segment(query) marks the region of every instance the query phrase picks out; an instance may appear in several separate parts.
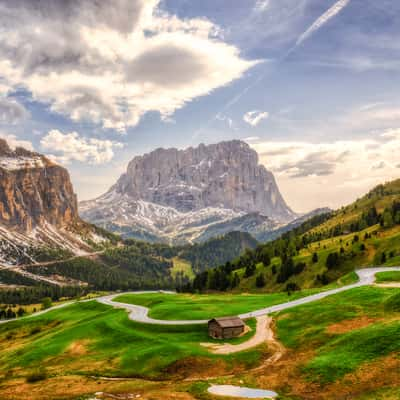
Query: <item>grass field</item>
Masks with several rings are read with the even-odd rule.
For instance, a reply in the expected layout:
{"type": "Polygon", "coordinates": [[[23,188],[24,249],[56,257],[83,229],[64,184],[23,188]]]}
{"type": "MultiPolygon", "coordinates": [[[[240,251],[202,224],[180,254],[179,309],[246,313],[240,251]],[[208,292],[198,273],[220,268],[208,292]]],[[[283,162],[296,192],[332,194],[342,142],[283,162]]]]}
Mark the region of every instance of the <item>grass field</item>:
{"type": "Polygon", "coordinates": [[[118,302],[140,305],[150,308],[149,316],[156,319],[175,320],[184,320],[209,319],[213,317],[221,317],[241,314],[296,299],[318,292],[318,288],[313,290],[306,290],[289,295],[285,292],[281,293],[265,294],[215,294],[203,295],[181,294],[174,295],[166,294],[128,294],[119,296],[113,299],[118,302]]]}
{"type": "Polygon", "coordinates": [[[392,271],[390,272],[382,272],[377,274],[376,277],[376,281],[377,283],[394,282],[400,282],[400,271],[392,271]]]}
{"type": "MultiPolygon", "coordinates": [[[[215,376],[218,383],[245,384],[252,387],[268,388],[281,393],[283,399],[308,399],[310,393],[325,393],[325,399],[347,398],[368,400],[382,398],[395,400],[399,390],[394,379],[400,367],[400,290],[374,287],[363,287],[276,314],[277,336],[288,350],[287,355],[275,365],[269,365],[263,370],[253,374],[252,368],[259,365],[269,352],[264,346],[230,356],[211,355],[200,343],[209,341],[206,326],[159,326],[134,323],[127,318],[127,313],[92,301],[70,305],[43,315],[0,325],[0,399],[85,399],[78,396],[68,397],[59,392],[71,390],[63,385],[71,384],[80,395],[93,393],[107,386],[108,391],[119,390],[156,390],[152,396],[141,396],[146,399],[192,399],[178,394],[190,390],[197,399],[213,399],[203,391],[208,387],[207,381],[196,377],[196,383],[184,382],[184,377],[215,376]],[[134,377],[139,380],[125,382],[123,387],[117,382],[89,380],[89,376],[134,377]],[[374,385],[373,395],[369,396],[366,388],[372,381],[374,385]],[[44,382],[26,383],[33,377],[39,377],[44,382]],[[233,373],[235,378],[219,377],[233,373]],[[51,389],[59,394],[53,398],[51,389]],[[157,379],[166,379],[158,384],[157,379]]],[[[234,313],[255,306],[266,305],[287,300],[287,294],[267,295],[207,295],[197,296],[156,294],[151,296],[134,294],[135,303],[141,302],[155,310],[163,304],[168,307],[158,309],[161,314],[168,315],[174,306],[182,319],[189,316],[191,306],[201,315],[220,307],[219,312],[234,313]]],[[[245,341],[254,333],[255,321],[250,319],[249,324],[254,331],[233,342],[245,341]]]]}
{"type": "Polygon", "coordinates": [[[323,383],[334,381],[359,368],[362,364],[370,362],[390,354],[400,354],[400,315],[396,309],[400,292],[396,289],[385,289],[370,287],[362,287],[327,298],[316,303],[294,308],[279,314],[277,323],[279,339],[288,347],[297,349],[313,347],[316,351],[315,356],[303,366],[303,371],[309,378],[323,383]],[[390,309],[387,305],[394,305],[390,309]]]}
{"type": "MultiPolygon", "coordinates": [[[[207,352],[199,343],[209,341],[206,326],[171,326],[167,327],[141,324],[130,321],[125,311],[114,309],[93,301],[91,302],[79,303],[32,318],[0,325],[0,378],[12,374],[27,376],[39,368],[45,368],[50,375],[57,374],[62,367],[63,374],[85,374],[111,376],[136,376],[155,377],[164,374],[164,369],[176,361],[189,357],[205,357],[211,360],[216,358],[207,352]]],[[[254,351],[232,356],[223,357],[229,363],[241,362],[240,364],[257,361],[259,353],[254,351]]],[[[254,320],[250,323],[254,329],[254,320]]],[[[248,333],[248,338],[254,333],[248,333]]]]}

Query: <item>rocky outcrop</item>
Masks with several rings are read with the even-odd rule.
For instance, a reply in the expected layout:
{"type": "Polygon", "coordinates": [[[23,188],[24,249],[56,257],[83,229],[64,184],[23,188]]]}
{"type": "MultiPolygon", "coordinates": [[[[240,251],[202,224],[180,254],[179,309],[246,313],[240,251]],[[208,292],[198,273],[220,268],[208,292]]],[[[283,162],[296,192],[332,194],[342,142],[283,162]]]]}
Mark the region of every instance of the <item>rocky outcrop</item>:
{"type": "Polygon", "coordinates": [[[148,154],[134,158],[129,164],[126,172],[119,180],[112,190],[120,194],[124,194],[135,200],[141,200],[170,207],[182,212],[194,211],[209,207],[216,207],[249,213],[254,212],[282,221],[287,221],[293,219],[295,215],[286,204],[279,191],[273,175],[263,166],[258,163],[258,154],[245,143],[240,141],[229,141],[207,146],[202,144],[195,148],[189,148],[185,150],[171,149],[158,149],[148,154]]]}
{"type": "Polygon", "coordinates": [[[42,155],[19,148],[12,151],[4,140],[0,140],[0,223],[7,228],[30,232],[37,226],[41,226],[48,223],[57,228],[65,228],[78,220],[77,201],[67,170],[53,163],[42,155]]]}
{"type": "MultiPolygon", "coordinates": [[[[42,155],[22,148],[12,150],[4,140],[0,139],[0,266],[4,264],[11,265],[29,263],[34,263],[36,255],[51,254],[46,250],[64,250],[59,254],[70,254],[83,255],[89,253],[107,239],[96,233],[96,229],[80,219],[77,210],[77,200],[67,170],[52,162],[42,155]]],[[[57,251],[51,253],[56,256],[57,251]]]]}
{"type": "Polygon", "coordinates": [[[235,230],[240,230],[256,235],[275,228],[283,223],[293,220],[296,216],[286,204],[280,193],[272,173],[258,163],[258,154],[245,143],[240,141],[230,141],[207,146],[202,144],[197,147],[184,150],[172,149],[158,149],[148,154],[136,157],[129,163],[127,171],[107,193],[94,200],[82,202],[80,206],[81,215],[84,219],[119,233],[126,237],[174,243],[197,242],[235,230]]]}

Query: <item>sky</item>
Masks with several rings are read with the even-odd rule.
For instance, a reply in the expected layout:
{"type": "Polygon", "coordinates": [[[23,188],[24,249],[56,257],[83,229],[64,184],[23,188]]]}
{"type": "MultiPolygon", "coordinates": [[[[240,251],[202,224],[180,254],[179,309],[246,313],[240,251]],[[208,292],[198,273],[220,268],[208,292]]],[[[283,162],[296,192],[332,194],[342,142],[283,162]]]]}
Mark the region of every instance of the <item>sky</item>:
{"type": "Polygon", "coordinates": [[[286,202],[297,212],[306,212],[319,207],[337,208],[354,200],[379,183],[400,177],[400,3],[395,0],[192,0],[115,0],[111,2],[92,0],[0,0],[0,136],[6,138],[11,145],[22,145],[45,154],[67,167],[80,200],[93,198],[105,192],[125,170],[129,159],[159,147],[185,147],[234,139],[244,140],[259,153],[260,162],[273,172],[286,202]]]}

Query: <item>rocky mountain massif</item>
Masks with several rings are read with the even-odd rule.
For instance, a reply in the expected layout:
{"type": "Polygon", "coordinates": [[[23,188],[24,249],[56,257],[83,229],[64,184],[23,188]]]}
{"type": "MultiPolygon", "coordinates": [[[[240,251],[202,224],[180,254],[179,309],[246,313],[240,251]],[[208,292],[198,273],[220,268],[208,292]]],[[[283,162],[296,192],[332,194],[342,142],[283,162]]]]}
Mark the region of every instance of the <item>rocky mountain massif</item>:
{"type": "Polygon", "coordinates": [[[175,243],[198,242],[232,231],[243,231],[251,233],[256,238],[296,219],[297,215],[288,207],[279,191],[273,175],[263,166],[259,164],[257,153],[244,142],[235,140],[206,146],[202,144],[197,147],[183,150],[173,149],[158,149],[145,155],[136,157],[129,163],[127,171],[107,193],[94,200],[80,203],[80,211],[82,218],[128,237],[132,237],[157,242],[171,242],[175,243]]]}
{"type": "Polygon", "coordinates": [[[59,248],[73,254],[80,254],[91,250],[91,243],[103,240],[90,226],[79,218],[77,200],[67,170],[52,162],[42,155],[22,148],[11,149],[5,140],[0,139],[0,262],[13,264],[22,261],[34,261],[32,252],[37,252],[37,247],[44,247],[59,248]],[[85,240],[82,236],[85,231],[85,240]]]}

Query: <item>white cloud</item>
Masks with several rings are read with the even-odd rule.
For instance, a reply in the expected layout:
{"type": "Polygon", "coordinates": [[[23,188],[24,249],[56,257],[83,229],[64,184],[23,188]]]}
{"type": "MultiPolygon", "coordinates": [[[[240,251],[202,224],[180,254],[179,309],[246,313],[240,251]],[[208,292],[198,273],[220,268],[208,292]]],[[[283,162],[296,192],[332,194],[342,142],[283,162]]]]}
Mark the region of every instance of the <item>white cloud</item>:
{"type": "Polygon", "coordinates": [[[121,143],[115,142],[108,140],[101,140],[93,138],[87,139],[79,136],[78,132],[63,133],[58,130],[50,130],[47,135],[42,138],[40,143],[43,150],[51,152],[49,156],[62,163],[67,163],[71,161],[78,161],[96,165],[109,162],[114,156],[114,149],[124,147],[121,143]]]}
{"type": "Polygon", "coordinates": [[[265,111],[261,111],[255,110],[254,111],[250,111],[244,114],[243,119],[244,121],[254,127],[258,125],[261,121],[268,118],[269,117],[269,113],[265,111]]]}
{"type": "Polygon", "coordinates": [[[268,8],[270,4],[270,0],[257,0],[255,6],[254,5],[254,10],[257,12],[263,12],[268,9],[268,8]]]}
{"type": "Polygon", "coordinates": [[[275,174],[284,195],[288,200],[292,207],[300,211],[305,211],[326,205],[334,208],[349,203],[359,196],[363,195],[376,184],[398,178],[398,155],[400,151],[400,128],[386,130],[377,134],[370,138],[347,140],[340,140],[323,143],[316,143],[299,141],[293,142],[288,141],[276,142],[267,141],[250,144],[258,152],[262,163],[275,174]]]}
{"type": "Polygon", "coordinates": [[[33,151],[34,149],[32,143],[29,141],[20,139],[16,136],[12,134],[0,133],[0,138],[6,140],[10,148],[14,149],[17,147],[22,147],[28,150],[29,150],[33,151]]]}
{"type": "Polygon", "coordinates": [[[12,99],[5,97],[0,97],[0,123],[9,124],[15,124],[28,117],[29,114],[25,107],[16,101],[12,99]]]}
{"type": "Polygon", "coordinates": [[[0,40],[0,75],[10,88],[24,87],[31,92],[35,100],[48,103],[53,111],[64,114],[77,121],[87,120],[123,132],[127,127],[136,125],[146,112],[158,111],[165,119],[194,98],[204,95],[241,77],[244,72],[256,63],[241,59],[237,48],[222,41],[219,27],[204,18],[183,19],[159,11],[158,0],[119,0],[108,2],[70,0],[66,2],[19,0],[15,2],[0,1],[0,22],[2,29],[0,40]]]}

